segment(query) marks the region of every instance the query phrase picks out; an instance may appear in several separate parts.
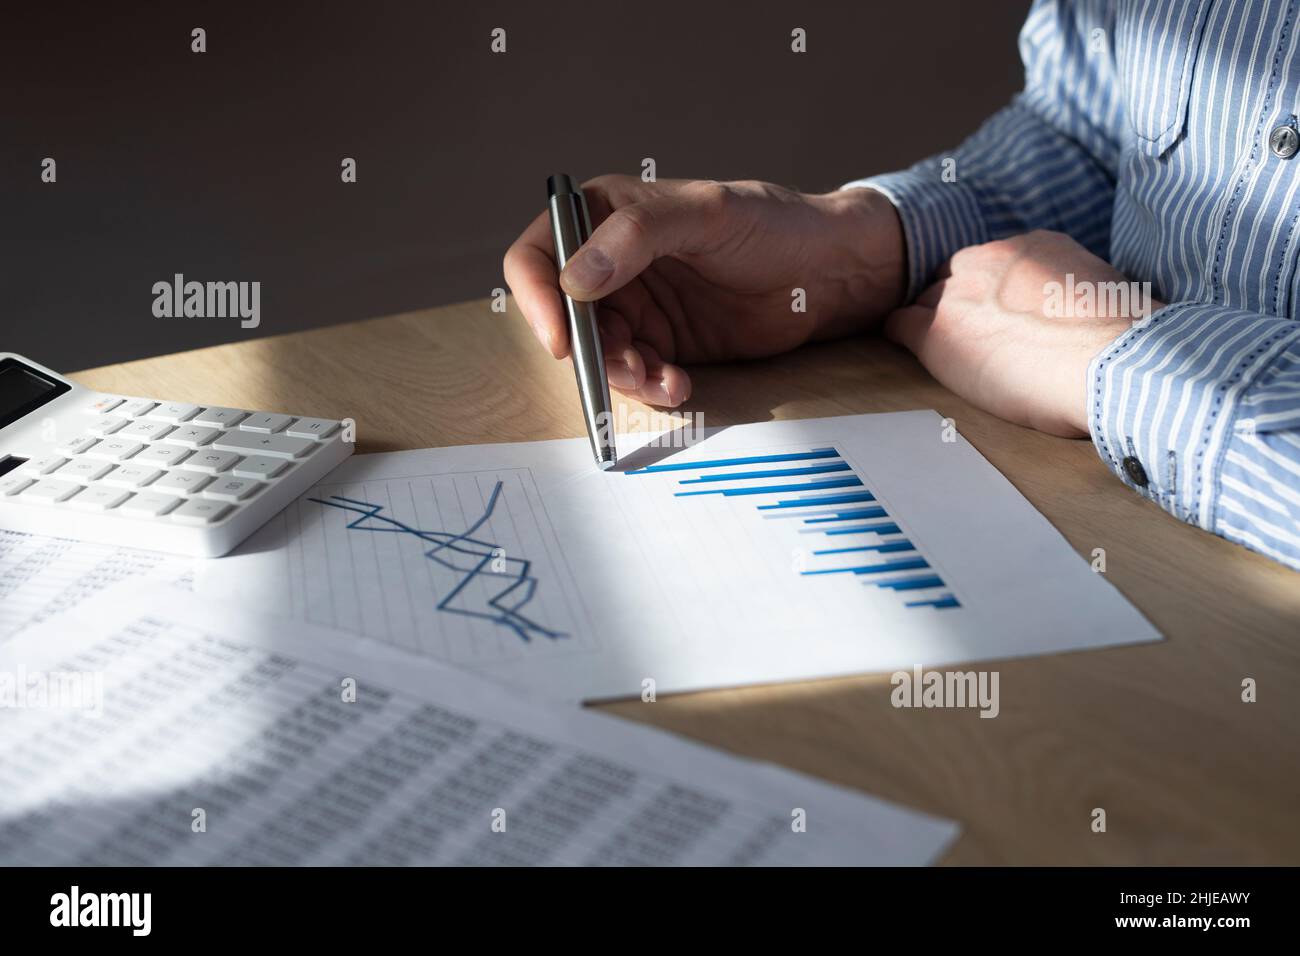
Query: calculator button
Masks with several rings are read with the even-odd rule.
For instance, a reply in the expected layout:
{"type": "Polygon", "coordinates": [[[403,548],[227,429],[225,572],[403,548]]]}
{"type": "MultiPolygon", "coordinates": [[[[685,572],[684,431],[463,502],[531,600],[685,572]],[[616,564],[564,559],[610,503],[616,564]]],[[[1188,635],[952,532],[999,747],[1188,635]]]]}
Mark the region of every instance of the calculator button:
{"type": "Polygon", "coordinates": [[[172,426],[164,422],[148,420],[140,420],[132,422],[115,433],[114,438],[130,438],[148,441],[155,441],[172,431],[172,426]]]}
{"type": "Polygon", "coordinates": [[[73,455],[80,454],[88,450],[97,443],[97,439],[91,436],[80,436],[60,444],[57,450],[66,455],[73,455]]]}
{"type": "Polygon", "coordinates": [[[120,504],[129,497],[130,493],[121,489],[99,485],[95,485],[87,488],[69,502],[70,507],[82,510],[95,511],[101,511],[113,508],[120,504]]]}
{"type": "Polygon", "coordinates": [[[131,489],[142,487],[163,473],[152,466],[140,465],[129,462],[115,469],[101,480],[106,484],[131,489]]]}
{"type": "Polygon", "coordinates": [[[214,451],[205,447],[189,457],[184,463],[185,468],[203,472],[207,474],[216,475],[226,471],[238,460],[238,456],[229,452],[214,451]]]}
{"type": "Polygon", "coordinates": [[[116,410],[119,414],[135,418],[140,417],[156,407],[157,403],[152,401],[142,399],[132,400],[127,402],[116,410]]]}
{"type": "Polygon", "coordinates": [[[24,476],[20,474],[10,474],[0,478],[0,497],[5,497],[17,494],[33,483],[33,479],[24,476]]]}
{"type": "Polygon", "coordinates": [[[309,440],[276,435],[264,435],[240,430],[224,434],[213,442],[212,447],[218,450],[232,451],[244,454],[254,454],[289,459],[302,457],[315,447],[315,443],[309,440]]]}
{"type": "Polygon", "coordinates": [[[205,524],[216,521],[231,509],[230,505],[222,502],[199,499],[192,499],[187,501],[171,513],[171,518],[179,523],[192,524],[205,524]]]}
{"type": "Polygon", "coordinates": [[[61,456],[47,456],[39,458],[32,459],[25,463],[19,470],[29,475],[39,476],[48,474],[66,463],[68,459],[61,456]]]}
{"type": "Polygon", "coordinates": [[[55,473],[60,480],[69,480],[87,483],[97,480],[111,470],[113,466],[106,462],[85,458],[78,458],[59,468],[55,473]]]}
{"type": "Polygon", "coordinates": [[[195,449],[210,442],[219,434],[219,430],[213,428],[185,425],[178,428],[167,436],[168,441],[180,444],[188,448],[195,449]]]}
{"type": "Polygon", "coordinates": [[[171,424],[177,424],[187,421],[195,416],[200,410],[199,406],[180,403],[163,403],[146,413],[148,418],[167,422],[171,424]]]}
{"type": "Polygon", "coordinates": [[[248,416],[250,412],[232,408],[214,407],[204,409],[191,420],[195,424],[209,427],[222,428],[231,427],[248,416]]]}
{"type": "Polygon", "coordinates": [[[50,479],[44,479],[25,489],[20,496],[21,500],[31,502],[50,503],[61,502],[66,500],[81,490],[83,486],[72,482],[50,479]]]}
{"type": "Polygon", "coordinates": [[[180,503],[181,499],[175,496],[148,491],[134,495],[119,508],[122,512],[140,516],[156,516],[164,514],[173,509],[180,503]]]}
{"type": "Polygon", "coordinates": [[[264,434],[270,434],[280,432],[293,421],[292,417],[284,414],[262,413],[253,413],[239,425],[240,430],[264,434]]]}
{"type": "Polygon", "coordinates": [[[232,469],[232,474],[237,477],[245,478],[266,479],[274,477],[290,466],[288,462],[278,459],[255,455],[244,459],[232,469]]]}
{"type": "Polygon", "coordinates": [[[120,461],[129,457],[145,446],[139,442],[115,435],[101,441],[88,452],[86,457],[111,461],[120,461]]]}
{"type": "Polygon", "coordinates": [[[115,432],[125,426],[129,420],[118,416],[105,416],[105,417],[94,419],[87,430],[93,436],[104,437],[115,432]]]}
{"type": "Polygon", "coordinates": [[[131,459],[135,463],[152,465],[169,466],[177,464],[190,454],[189,450],[179,445],[162,443],[152,445],[140,452],[131,459]]]}
{"type": "Polygon", "coordinates": [[[150,487],[151,491],[182,495],[194,493],[212,481],[210,477],[197,472],[176,470],[168,472],[162,477],[156,480],[150,487]]]}
{"type": "Polygon", "coordinates": [[[122,398],[106,396],[88,405],[86,411],[93,414],[101,414],[106,413],[115,409],[122,405],[124,400],[122,398]]]}
{"type": "Polygon", "coordinates": [[[236,502],[244,499],[250,496],[263,486],[261,483],[248,479],[232,478],[223,478],[206,488],[203,492],[202,497],[225,501],[236,502]]]}
{"type": "Polygon", "coordinates": [[[338,429],[339,425],[337,421],[312,418],[300,418],[287,428],[285,434],[294,437],[318,440],[324,439],[338,429]]]}

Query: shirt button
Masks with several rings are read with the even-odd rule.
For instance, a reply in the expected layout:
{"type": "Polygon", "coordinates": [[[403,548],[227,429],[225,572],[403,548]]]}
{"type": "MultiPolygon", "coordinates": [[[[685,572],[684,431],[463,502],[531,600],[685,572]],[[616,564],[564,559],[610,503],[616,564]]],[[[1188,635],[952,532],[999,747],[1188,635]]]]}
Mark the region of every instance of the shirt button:
{"type": "Polygon", "coordinates": [[[1300,148],[1300,133],[1290,125],[1280,125],[1273,129],[1269,138],[1270,149],[1276,156],[1282,159],[1289,159],[1295,155],[1300,148]]]}
{"type": "Polygon", "coordinates": [[[1133,483],[1139,487],[1146,487],[1149,481],[1146,473],[1141,463],[1136,457],[1128,456],[1122,460],[1122,466],[1125,472],[1133,483]]]}

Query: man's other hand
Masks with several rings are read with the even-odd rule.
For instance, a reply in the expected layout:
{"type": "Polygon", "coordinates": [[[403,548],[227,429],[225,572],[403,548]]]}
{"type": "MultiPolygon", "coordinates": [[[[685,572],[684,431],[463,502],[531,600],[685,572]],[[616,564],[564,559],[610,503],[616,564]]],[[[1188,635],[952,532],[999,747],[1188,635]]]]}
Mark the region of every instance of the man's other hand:
{"type": "Polygon", "coordinates": [[[1162,307],[1160,302],[1144,301],[1140,288],[1066,235],[1039,231],[959,250],[915,304],[891,313],[885,324],[886,336],[910,349],[937,380],[973,404],[1004,419],[1056,435],[1075,437],[1088,436],[1087,369],[1095,356],[1143,316],[1162,307]]]}

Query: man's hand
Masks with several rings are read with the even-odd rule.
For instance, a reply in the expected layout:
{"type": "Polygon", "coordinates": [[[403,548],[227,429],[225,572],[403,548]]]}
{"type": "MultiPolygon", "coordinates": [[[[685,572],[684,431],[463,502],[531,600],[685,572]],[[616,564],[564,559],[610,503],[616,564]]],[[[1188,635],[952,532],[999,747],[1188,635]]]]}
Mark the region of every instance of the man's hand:
{"type": "Polygon", "coordinates": [[[505,277],[534,333],[557,359],[570,354],[560,287],[580,301],[602,300],[598,312],[609,380],[612,387],[652,405],[677,406],[689,396],[692,385],[681,364],[759,358],[790,350],[810,340],[828,338],[863,329],[898,306],[904,289],[905,250],[898,215],[885,197],[869,189],[852,189],[817,197],[758,182],[664,181],[647,184],[632,176],[602,176],[583,185],[595,229],[591,237],[557,277],[550,225],[545,212],[533,221],[505,255],[505,277]],[[794,289],[805,290],[806,312],[792,310],[794,289]]]}
{"type": "Polygon", "coordinates": [[[1087,368],[1095,356],[1143,315],[1162,307],[1128,295],[1128,309],[1116,309],[1111,283],[1129,283],[1125,277],[1064,234],[1038,231],[959,250],[941,272],[938,279],[913,305],[892,313],[885,322],[886,335],[909,349],[940,382],[975,405],[1009,421],[1066,437],[1088,436],[1087,368]],[[1073,275],[1073,289],[1082,290],[1092,284],[1094,306],[1064,296],[1068,275],[1073,275]]]}

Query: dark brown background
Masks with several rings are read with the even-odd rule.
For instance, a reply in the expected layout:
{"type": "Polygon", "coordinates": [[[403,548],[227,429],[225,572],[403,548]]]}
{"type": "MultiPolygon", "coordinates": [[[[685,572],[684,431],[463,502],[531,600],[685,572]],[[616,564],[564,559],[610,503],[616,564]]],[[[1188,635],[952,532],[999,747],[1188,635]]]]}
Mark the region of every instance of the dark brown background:
{"type": "Polygon", "coordinates": [[[815,192],[904,164],[957,143],[1020,87],[1021,73],[1015,42],[1027,2],[947,0],[907,3],[523,3],[406,4],[363,3],[8,5],[0,27],[0,256],[0,347],[64,370],[484,296],[501,284],[501,254],[523,225],[543,207],[547,173],[639,172],[642,157],[654,157],[660,177],[761,178],[815,192]],[[154,319],[151,285],[178,272],[190,279],[262,282],[261,327],[243,331],[235,319],[154,319]],[[347,155],[358,160],[358,184],[340,183],[340,161],[347,155]],[[40,162],[47,155],[58,160],[58,184],[40,183],[40,162]],[[208,53],[190,53],[190,29],[208,29],[208,53]],[[809,53],[790,53],[790,30],[807,29],[809,53]],[[508,53],[489,52],[490,30],[507,29],[508,53]]]}

